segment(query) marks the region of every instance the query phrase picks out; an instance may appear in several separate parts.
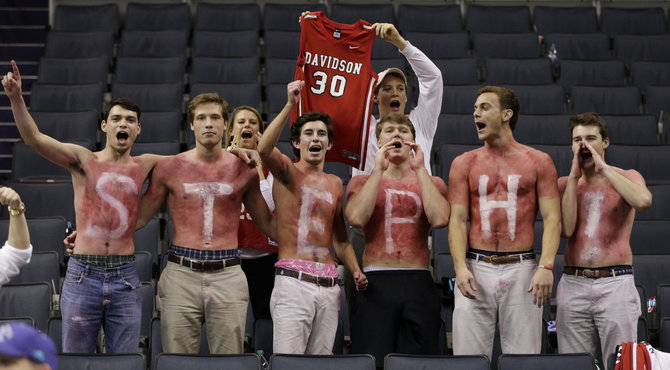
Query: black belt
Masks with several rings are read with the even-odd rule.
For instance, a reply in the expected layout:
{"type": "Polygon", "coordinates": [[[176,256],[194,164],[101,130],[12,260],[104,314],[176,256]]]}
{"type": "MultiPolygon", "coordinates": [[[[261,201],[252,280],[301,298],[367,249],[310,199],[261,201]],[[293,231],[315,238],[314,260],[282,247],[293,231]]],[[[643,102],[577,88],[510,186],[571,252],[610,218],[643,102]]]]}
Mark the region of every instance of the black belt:
{"type": "Polygon", "coordinates": [[[466,257],[478,261],[494,264],[503,264],[518,263],[524,260],[535,259],[536,257],[534,252],[524,252],[516,254],[496,255],[487,255],[471,252],[466,252],[466,257]]]}
{"type": "Polygon", "coordinates": [[[633,270],[632,266],[626,265],[618,266],[599,268],[587,269],[589,268],[580,268],[568,266],[564,267],[563,272],[568,275],[572,275],[577,276],[594,279],[602,278],[607,277],[612,277],[622,275],[626,275],[633,274],[633,270]]]}
{"type": "Polygon", "coordinates": [[[275,275],[287,276],[295,278],[299,280],[315,284],[319,286],[328,287],[332,287],[338,284],[338,277],[326,277],[313,275],[302,272],[284,268],[276,268],[275,275]]]}
{"type": "Polygon", "coordinates": [[[192,260],[188,258],[182,256],[178,256],[173,254],[168,254],[168,261],[176,263],[190,268],[195,271],[210,271],[221,270],[227,267],[238,265],[241,263],[241,259],[239,257],[212,261],[200,261],[192,260]]]}

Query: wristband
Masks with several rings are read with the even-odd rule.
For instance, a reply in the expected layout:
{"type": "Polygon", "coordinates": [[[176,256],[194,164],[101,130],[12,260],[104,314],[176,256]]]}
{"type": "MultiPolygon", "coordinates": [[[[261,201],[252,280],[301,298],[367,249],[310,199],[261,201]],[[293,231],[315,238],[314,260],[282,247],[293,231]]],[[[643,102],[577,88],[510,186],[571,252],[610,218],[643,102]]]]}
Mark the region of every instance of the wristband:
{"type": "Polygon", "coordinates": [[[225,149],[227,150],[225,151],[230,152],[236,148],[236,146],[235,145],[231,145],[225,149]]]}
{"type": "Polygon", "coordinates": [[[538,268],[542,268],[550,271],[553,271],[553,267],[549,266],[542,265],[538,265],[538,268]]]}

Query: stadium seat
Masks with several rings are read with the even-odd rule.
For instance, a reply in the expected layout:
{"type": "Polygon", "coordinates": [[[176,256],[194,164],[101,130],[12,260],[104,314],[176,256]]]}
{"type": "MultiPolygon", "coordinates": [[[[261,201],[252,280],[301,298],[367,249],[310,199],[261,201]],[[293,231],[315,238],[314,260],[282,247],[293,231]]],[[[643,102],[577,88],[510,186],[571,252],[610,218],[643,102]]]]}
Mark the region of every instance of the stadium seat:
{"type": "Polygon", "coordinates": [[[154,284],[149,281],[142,281],[140,288],[142,300],[141,317],[140,340],[144,339],[148,341],[151,334],[151,322],[153,318],[155,307],[156,297],[154,284]]]}
{"type": "Polygon", "coordinates": [[[119,28],[119,12],[118,5],[114,3],[109,4],[93,5],[58,5],[55,7],[54,24],[54,30],[60,31],[81,32],[112,31],[116,34],[119,28]]]}
{"type": "Polygon", "coordinates": [[[658,320],[661,320],[666,318],[670,318],[670,284],[666,283],[662,283],[657,286],[656,291],[656,308],[658,320]]]}
{"type": "Polygon", "coordinates": [[[4,304],[0,305],[0,318],[15,317],[31,317],[35,322],[35,327],[41,331],[46,333],[48,321],[50,314],[53,289],[51,283],[42,282],[36,283],[10,284],[3,286],[0,290],[0,302],[11,302],[11,304],[4,304]]]}
{"type": "Polygon", "coordinates": [[[77,84],[100,83],[107,84],[108,80],[108,60],[106,55],[99,55],[101,56],[86,58],[66,58],[44,57],[40,58],[38,76],[38,82],[49,84],[77,84]]]}
{"type": "Polygon", "coordinates": [[[571,91],[571,87],[575,85],[590,86],[620,86],[624,85],[626,76],[623,62],[616,60],[588,61],[569,60],[562,60],[560,63],[560,76],[559,81],[568,96],[571,91]]]}
{"type": "Polygon", "coordinates": [[[649,146],[637,145],[619,145],[613,144],[608,149],[608,164],[625,169],[634,169],[641,173],[647,184],[670,184],[670,161],[666,160],[670,155],[670,146],[658,145],[649,146]]]}
{"type": "Polygon", "coordinates": [[[82,84],[73,85],[53,84],[33,83],[31,91],[30,109],[34,111],[83,111],[92,109],[98,111],[102,110],[103,98],[105,87],[102,83],[82,84]]]}
{"type": "MultiPolygon", "coordinates": [[[[192,60],[191,73],[191,83],[258,83],[260,70],[259,59],[255,57],[235,58],[194,57],[192,60]]],[[[295,69],[295,59],[293,62],[295,69]]],[[[289,82],[292,80],[284,80],[289,82]]]]}
{"type": "Polygon", "coordinates": [[[653,8],[625,8],[603,7],[600,15],[602,31],[612,38],[619,34],[636,35],[652,35],[665,33],[665,16],[664,11],[661,7],[653,8]]]}
{"type": "Polygon", "coordinates": [[[141,111],[140,123],[142,128],[141,134],[137,136],[136,143],[149,142],[156,141],[160,142],[173,141],[179,141],[183,118],[181,111],[177,109],[166,111],[141,111]]]}
{"type": "MultiPolygon", "coordinates": [[[[504,34],[500,33],[479,33],[473,34],[473,45],[474,53],[478,60],[482,62],[488,57],[511,58],[536,58],[540,56],[540,52],[537,33],[532,32],[527,32],[523,33],[504,34]]],[[[503,19],[499,15],[494,18],[503,19]]]]}
{"type": "Polygon", "coordinates": [[[60,264],[58,252],[54,251],[43,251],[41,252],[33,252],[30,262],[22,267],[19,274],[15,276],[10,280],[9,284],[34,283],[43,282],[47,282],[53,287],[54,291],[59,291],[60,264]]]}
{"type": "MultiPolygon", "coordinates": [[[[70,182],[72,177],[69,170],[48,160],[32,148],[22,142],[14,143],[12,162],[12,179],[22,181],[63,181],[70,182]]],[[[70,143],[84,147],[90,150],[94,148],[92,144],[89,140],[81,140],[77,141],[70,141],[70,143]]]]}
{"type": "Polygon", "coordinates": [[[183,95],[183,81],[170,83],[158,84],[112,83],[112,96],[123,96],[131,99],[140,106],[143,111],[165,111],[172,110],[176,108],[181,108],[183,95]]]}
{"type": "Polygon", "coordinates": [[[151,84],[179,82],[183,82],[186,65],[186,58],[183,56],[176,56],[172,57],[162,57],[158,58],[142,57],[118,57],[116,61],[114,78],[115,82],[124,83],[144,83],[151,84]]]}
{"type": "Polygon", "coordinates": [[[503,58],[486,58],[485,61],[485,83],[492,85],[508,84],[517,85],[542,85],[553,84],[553,78],[551,61],[547,58],[527,58],[523,59],[503,58]]]}
{"type": "Polygon", "coordinates": [[[58,366],[62,369],[85,369],[108,370],[116,370],[120,369],[129,370],[146,370],[145,356],[140,353],[126,354],[85,354],[63,353],[58,353],[58,366]]]}
{"type": "Polygon", "coordinates": [[[65,58],[89,58],[101,56],[106,56],[109,65],[112,65],[114,52],[114,31],[79,32],[57,31],[49,31],[47,37],[44,55],[48,57],[65,58]]]}
{"type": "Polygon", "coordinates": [[[437,148],[441,143],[464,144],[476,145],[482,143],[478,138],[476,128],[472,114],[441,114],[438,118],[438,125],[433,140],[433,148],[437,148]]]}
{"type": "Polygon", "coordinates": [[[440,70],[442,74],[443,83],[445,84],[444,92],[448,94],[450,87],[445,85],[474,85],[479,83],[477,63],[475,59],[467,57],[469,58],[445,59],[434,59],[432,60],[440,70]]]}
{"type": "Polygon", "coordinates": [[[443,370],[458,369],[481,370],[490,370],[489,362],[486,356],[436,356],[399,354],[391,353],[386,356],[384,360],[384,370],[391,370],[420,369],[443,370]]]}
{"type": "MultiPolygon", "coordinates": [[[[230,31],[226,32],[214,31],[198,31],[194,32],[192,43],[192,57],[256,57],[260,54],[259,53],[258,39],[259,39],[257,31],[230,31]]],[[[291,57],[296,60],[297,54],[291,57]]]]}
{"type": "MultiPolygon", "coordinates": [[[[296,32],[300,31],[300,25],[298,21],[299,18],[302,13],[307,10],[314,12],[321,11],[325,14],[327,11],[325,4],[315,3],[304,4],[270,3],[266,3],[263,10],[263,28],[267,36],[268,31],[289,31],[296,32]]],[[[335,20],[340,23],[347,23],[342,21],[335,20]]]]}
{"type": "Polygon", "coordinates": [[[664,352],[670,352],[670,318],[665,318],[661,320],[659,327],[660,350],[664,352]]]}
{"type": "Polygon", "coordinates": [[[568,123],[570,115],[559,114],[547,115],[539,115],[521,114],[518,119],[514,132],[514,137],[516,141],[526,145],[533,144],[563,145],[567,146],[571,144],[571,137],[568,123]]]}
{"type": "Polygon", "coordinates": [[[286,84],[294,79],[296,68],[296,58],[289,59],[277,58],[267,58],[265,65],[266,70],[265,73],[265,83],[268,84],[286,84]]]}
{"type": "MultiPolygon", "coordinates": [[[[521,104],[520,111],[520,117],[525,114],[545,115],[552,114],[561,114],[565,113],[565,109],[564,92],[561,86],[556,84],[550,84],[546,85],[504,85],[513,90],[519,99],[521,104]]],[[[470,104],[474,105],[475,100],[470,104]]]]}
{"type": "Polygon", "coordinates": [[[268,58],[274,58],[297,59],[300,49],[300,33],[292,31],[274,31],[265,35],[265,56],[268,58]]]}
{"type": "Polygon", "coordinates": [[[654,292],[658,285],[670,281],[670,255],[666,253],[662,254],[633,254],[633,260],[634,276],[636,284],[643,286],[647,292],[654,292]]]}
{"type": "Polygon", "coordinates": [[[407,32],[404,37],[427,56],[431,59],[467,58],[469,55],[469,42],[467,32],[439,33],[415,32],[407,32]]]}
{"type": "Polygon", "coordinates": [[[354,355],[301,355],[279,354],[273,354],[270,358],[270,367],[274,370],[305,370],[309,369],[332,370],[348,369],[349,370],[371,370],[375,369],[375,360],[373,356],[368,354],[354,355]]]}
{"type": "Polygon", "coordinates": [[[184,31],[141,31],[124,29],[126,30],[122,31],[119,49],[119,56],[130,57],[148,57],[152,58],[165,57],[186,56],[188,44],[188,34],[184,31]]]}
{"type": "MultiPolygon", "coordinates": [[[[73,188],[71,182],[33,182],[29,183],[17,182],[12,181],[5,184],[15,190],[21,197],[24,203],[29,207],[28,213],[30,218],[51,217],[64,217],[66,221],[70,221],[75,225],[74,202],[73,188]]],[[[62,238],[58,245],[62,245],[62,238]]]]}
{"type": "Polygon", "coordinates": [[[546,33],[544,40],[545,46],[549,48],[552,44],[556,47],[558,60],[607,60],[611,58],[610,52],[609,39],[604,33],[587,33],[583,34],[563,33],[546,33]]]}
{"type": "Polygon", "coordinates": [[[651,85],[670,86],[670,62],[657,62],[635,61],[635,60],[631,62],[631,82],[640,89],[644,96],[646,93],[646,86],[651,85]]]}
{"type": "Polygon", "coordinates": [[[530,16],[530,9],[527,5],[515,6],[493,6],[475,5],[469,4],[466,11],[466,30],[472,33],[522,33],[531,31],[530,16]]]}
{"type": "Polygon", "coordinates": [[[395,20],[393,6],[392,4],[363,4],[333,3],[331,7],[330,17],[328,17],[337,23],[352,24],[362,19],[372,24],[377,23],[391,23],[396,24],[395,20]]]}
{"type": "Polygon", "coordinates": [[[134,251],[136,267],[139,279],[142,282],[147,282],[151,281],[152,277],[152,257],[150,253],[146,251],[134,251]]]}
{"type": "Polygon", "coordinates": [[[56,346],[57,352],[62,352],[62,317],[53,317],[48,319],[48,324],[46,333],[53,341],[56,346]]]}
{"type": "Polygon", "coordinates": [[[648,184],[648,188],[652,194],[652,205],[647,210],[640,212],[636,212],[636,220],[655,220],[670,219],[670,207],[666,206],[670,203],[670,185],[665,185],[661,184],[657,185],[652,184],[648,184]]]}
{"type": "Polygon", "coordinates": [[[26,316],[22,316],[24,317],[6,317],[0,318],[0,326],[1,326],[7,323],[14,322],[18,322],[31,326],[35,326],[33,318],[26,316]]]}
{"type": "MultiPolygon", "coordinates": [[[[33,253],[52,252],[56,252],[58,256],[59,265],[63,264],[63,257],[64,251],[63,240],[65,237],[66,222],[63,217],[58,216],[47,218],[28,218],[27,222],[33,248],[33,253]]],[[[0,220],[0,235],[8,235],[9,219],[0,220]]],[[[23,193],[18,194],[23,198],[23,193]]],[[[32,205],[27,203],[27,208],[32,205]]]]}
{"type": "Polygon", "coordinates": [[[57,140],[62,141],[68,141],[87,140],[93,145],[97,140],[97,134],[100,129],[101,119],[99,110],[93,109],[83,111],[60,112],[38,111],[31,111],[31,114],[39,129],[42,133],[52,137],[57,140]]]}
{"type": "Polygon", "coordinates": [[[572,109],[573,113],[596,112],[607,115],[633,115],[640,114],[641,97],[639,89],[634,86],[610,86],[606,87],[598,86],[573,86],[571,90],[572,104],[572,109]]]}
{"type": "Polygon", "coordinates": [[[535,28],[539,34],[558,33],[594,33],[598,31],[598,22],[596,8],[591,6],[587,7],[564,7],[542,6],[535,6],[533,11],[535,28]]]}
{"type": "Polygon", "coordinates": [[[132,2],[127,5],[126,14],[125,29],[130,30],[146,30],[157,31],[176,30],[186,32],[190,30],[191,26],[190,22],[191,16],[189,4],[185,3],[155,4],[132,2]]]}
{"type": "Polygon", "coordinates": [[[136,252],[141,251],[148,252],[151,256],[151,262],[153,265],[157,265],[159,252],[158,246],[160,237],[160,223],[158,218],[154,217],[142,228],[135,231],[133,240],[136,252]]]}
{"type": "Polygon", "coordinates": [[[457,4],[425,5],[419,5],[404,3],[398,6],[397,18],[398,22],[397,24],[400,31],[404,34],[411,32],[434,33],[447,33],[460,32],[463,30],[461,18],[461,9],[457,4]]]}
{"type": "Polygon", "coordinates": [[[531,368],[535,370],[570,369],[593,369],[594,359],[592,355],[587,353],[577,353],[575,354],[542,354],[536,355],[514,354],[504,354],[500,356],[498,362],[499,370],[515,370],[531,368]]]}
{"type": "Polygon", "coordinates": [[[181,354],[161,353],[156,356],[155,363],[155,368],[163,370],[182,370],[187,368],[194,369],[210,369],[219,368],[245,370],[254,370],[261,369],[261,360],[258,354],[252,353],[229,355],[214,355],[204,356],[181,354]]]}
{"type": "Polygon", "coordinates": [[[223,4],[199,2],[196,9],[194,24],[194,31],[238,31],[249,30],[258,32],[260,30],[261,18],[261,13],[258,3],[236,4],[223,4]]]}
{"type": "Polygon", "coordinates": [[[435,152],[436,164],[440,167],[439,176],[448,184],[449,180],[448,177],[453,160],[460,155],[464,153],[481,147],[481,144],[469,145],[445,144],[444,143],[433,149],[435,152]]]}
{"type": "Polygon", "coordinates": [[[617,58],[623,61],[627,68],[630,68],[632,61],[649,61],[670,62],[670,34],[649,35],[617,35],[614,40],[614,49],[617,58]]]}
{"type": "Polygon", "coordinates": [[[670,112],[670,86],[646,86],[646,100],[645,109],[646,113],[655,116],[659,116],[661,112],[670,112]]]}
{"type": "Polygon", "coordinates": [[[477,90],[484,86],[479,84],[472,85],[445,86],[444,93],[442,97],[441,113],[458,114],[472,114],[474,104],[477,98],[477,90]]]}
{"type": "Polygon", "coordinates": [[[602,114],[601,118],[607,123],[608,129],[608,135],[610,139],[610,143],[626,145],[654,145],[659,143],[657,123],[657,119],[652,115],[615,115],[611,116],[602,114]]]}
{"type": "Polygon", "coordinates": [[[139,142],[134,144],[131,150],[131,155],[135,156],[148,153],[168,156],[169,155],[175,155],[180,152],[179,143],[176,141],[167,141],[165,142],[139,142]]]}

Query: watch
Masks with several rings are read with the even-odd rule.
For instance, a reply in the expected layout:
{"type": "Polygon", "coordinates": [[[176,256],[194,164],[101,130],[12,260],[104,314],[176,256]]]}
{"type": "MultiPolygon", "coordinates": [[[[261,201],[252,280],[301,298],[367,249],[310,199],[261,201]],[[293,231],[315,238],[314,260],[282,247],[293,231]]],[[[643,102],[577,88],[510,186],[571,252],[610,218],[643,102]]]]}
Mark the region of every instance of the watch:
{"type": "Polygon", "coordinates": [[[230,152],[236,148],[238,148],[234,145],[231,145],[225,149],[227,150],[225,151],[230,152]]]}
{"type": "Polygon", "coordinates": [[[17,216],[23,214],[25,214],[24,213],[26,209],[25,204],[22,202],[21,201],[19,208],[13,208],[10,206],[8,206],[8,210],[10,215],[13,216],[17,216]]]}

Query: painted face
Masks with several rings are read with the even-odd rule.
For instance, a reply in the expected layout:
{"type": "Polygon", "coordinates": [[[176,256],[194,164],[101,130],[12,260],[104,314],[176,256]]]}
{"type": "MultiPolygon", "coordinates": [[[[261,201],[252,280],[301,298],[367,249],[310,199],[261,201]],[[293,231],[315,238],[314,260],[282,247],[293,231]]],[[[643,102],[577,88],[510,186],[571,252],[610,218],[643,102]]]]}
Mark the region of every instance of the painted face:
{"type": "Polygon", "coordinates": [[[204,145],[209,145],[219,143],[221,143],[227,124],[223,118],[221,105],[214,103],[206,103],[196,106],[191,124],[191,128],[194,132],[195,137],[197,142],[204,145]]]}
{"type": "Polygon", "coordinates": [[[297,144],[294,141],[293,145],[300,150],[300,158],[312,164],[316,164],[320,162],[324,161],[326,153],[333,145],[329,142],[328,133],[326,125],[322,120],[306,122],[301,129],[300,140],[297,144]]]}
{"type": "Polygon", "coordinates": [[[389,75],[384,78],[378,91],[377,95],[374,96],[374,102],[378,105],[381,117],[393,112],[404,112],[407,101],[407,93],[404,81],[400,78],[393,75],[389,75]]]}
{"type": "Polygon", "coordinates": [[[124,108],[119,105],[116,105],[111,108],[106,121],[101,122],[101,128],[106,134],[107,143],[112,146],[112,148],[118,151],[125,151],[130,149],[141,129],[141,127],[137,117],[137,113],[133,111],[124,108]]]}
{"type": "Polygon", "coordinates": [[[511,116],[512,111],[508,109],[504,110],[501,109],[499,99],[497,95],[493,93],[485,93],[480,95],[479,95],[475,103],[473,115],[477,130],[478,138],[483,141],[499,137],[503,127],[503,122],[506,115],[511,116]]]}
{"type": "Polygon", "coordinates": [[[405,141],[414,141],[410,128],[406,125],[388,121],[387,121],[382,124],[382,128],[378,138],[378,146],[380,147],[392,141],[396,147],[388,152],[389,154],[389,158],[397,157],[404,158],[408,156],[410,151],[410,147],[402,143],[405,141]]]}
{"type": "Polygon", "coordinates": [[[257,116],[252,112],[248,110],[240,110],[233,118],[233,125],[231,135],[233,138],[237,138],[237,146],[247,149],[256,149],[257,145],[257,141],[256,135],[259,131],[260,127],[257,116]]]}
{"type": "Polygon", "coordinates": [[[580,163],[582,168],[590,167],[594,165],[591,152],[587,148],[584,143],[589,143],[598,154],[603,158],[605,149],[609,146],[609,139],[602,139],[599,128],[596,126],[590,126],[578,125],[573,129],[572,136],[572,147],[573,153],[579,151],[580,155],[580,163]]]}

